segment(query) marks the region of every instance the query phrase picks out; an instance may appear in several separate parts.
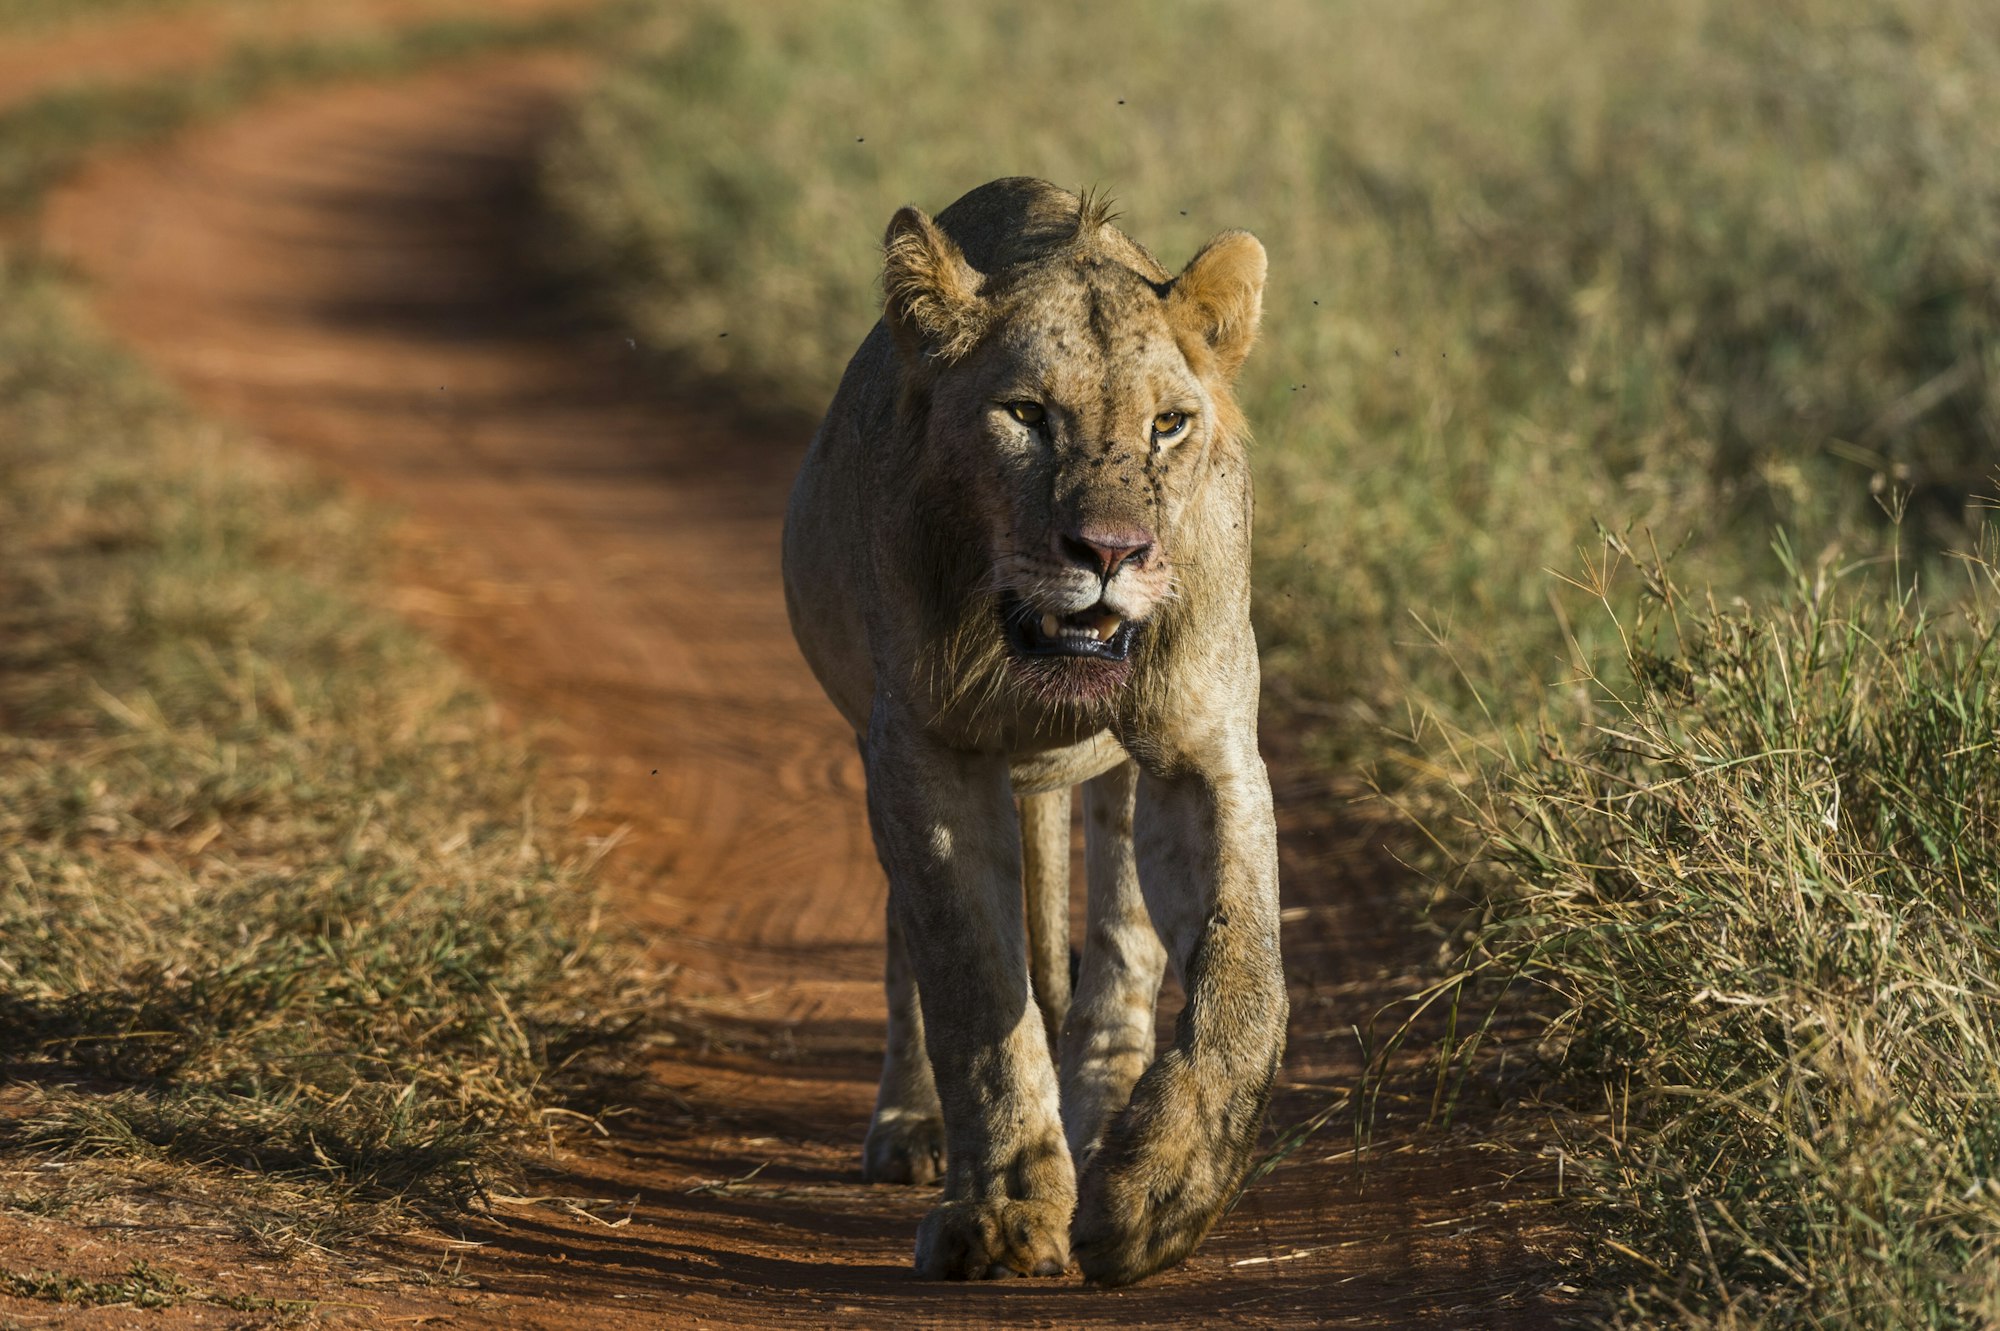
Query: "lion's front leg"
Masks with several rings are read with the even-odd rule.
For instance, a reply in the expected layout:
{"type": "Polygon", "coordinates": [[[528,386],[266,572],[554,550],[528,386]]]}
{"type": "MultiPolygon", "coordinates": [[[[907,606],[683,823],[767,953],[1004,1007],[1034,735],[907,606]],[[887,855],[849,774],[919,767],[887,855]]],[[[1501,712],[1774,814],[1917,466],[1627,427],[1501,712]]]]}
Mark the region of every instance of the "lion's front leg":
{"type": "Polygon", "coordinates": [[[877,846],[889,878],[891,906],[917,986],[925,1041],[943,1114],[946,1156],[945,1200],[918,1228],[915,1266],[927,1278],[983,1278],[1013,1274],[1056,1275],[1065,1270],[1076,1182],[1058,1116],[1057,1087],[1041,1016],[1029,986],[1022,907],[1019,833],[1005,759],[946,750],[878,704],[867,747],[869,809],[877,846]]]}
{"type": "Polygon", "coordinates": [[[1216,1220],[1247,1172],[1283,1047],[1288,1006],[1279,954],[1276,849],[1268,780],[1249,736],[1208,769],[1166,778],[1142,775],[1137,798],[1135,837],[1143,894],[1186,983],[1187,1001],[1177,1025],[1175,1044],[1145,1072],[1084,1171],[1073,1234],[1076,1256],[1087,1278],[1107,1284],[1128,1284],[1185,1258],[1216,1220]]]}

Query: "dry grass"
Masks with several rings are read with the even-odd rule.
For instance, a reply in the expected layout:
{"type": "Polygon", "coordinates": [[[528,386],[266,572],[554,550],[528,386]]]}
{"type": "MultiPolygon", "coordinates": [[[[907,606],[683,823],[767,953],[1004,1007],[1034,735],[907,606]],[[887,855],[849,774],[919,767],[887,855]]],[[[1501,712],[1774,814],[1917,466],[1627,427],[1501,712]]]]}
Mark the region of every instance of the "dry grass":
{"type": "Polygon", "coordinates": [[[192,1286],[172,1272],[145,1261],[134,1262],[119,1278],[95,1280],[70,1274],[46,1271],[18,1272],[0,1269],[0,1295],[73,1307],[121,1307],[155,1309],[193,1304],[265,1315],[262,1325],[287,1326],[302,1324],[317,1308],[312,1302],[240,1295],[227,1295],[192,1286]]]}
{"type": "Polygon", "coordinates": [[[1802,568],[1776,604],[1757,610],[1682,595],[1662,568],[1613,542],[1584,581],[1626,646],[1615,670],[1591,678],[1588,710],[1497,752],[1471,754],[1460,844],[1478,846],[1483,908],[1469,924],[1463,972],[1439,991],[1464,1000],[1457,983],[1527,991],[1541,1017],[1536,1075],[1575,1198],[1592,1209],[1610,1259],[1599,1283],[1630,1282],[1621,1322],[1726,1327],[1988,1327],[2000,1308],[2000,927],[1993,887],[2000,879],[2000,567],[1991,533],[1957,596],[1886,596],[1838,567],[1802,568]],[[1615,612],[1624,583],[1648,587],[1636,616],[1615,612]]]}
{"type": "MultiPolygon", "coordinates": [[[[0,258],[0,1033],[8,1075],[0,1142],[14,1157],[4,1200],[29,1212],[119,1211],[135,1204],[224,1224],[271,1247],[318,1246],[465,1207],[495,1180],[508,1181],[620,1091],[653,1003],[633,948],[605,930],[587,881],[592,852],[537,802],[526,753],[500,738],[493,713],[436,652],[379,610],[382,533],[344,500],[191,418],[134,366],[83,327],[56,280],[0,258]]],[[[379,37],[241,50],[213,70],[160,82],[55,93],[0,116],[0,195],[20,209],[95,148],[163,134],[297,81],[388,74],[487,49],[578,38],[616,17],[512,23],[438,22],[379,37]]]]}
{"type": "Polygon", "coordinates": [[[346,502],[189,417],[132,365],[86,331],[50,279],[0,267],[0,849],[0,1053],[10,1078],[3,1143],[10,1153],[107,1158],[103,1168],[40,1172],[10,1192],[13,1204],[48,1210],[90,1202],[106,1177],[202,1202],[271,1244],[318,1243],[466,1205],[616,1096],[649,992],[631,949],[607,931],[587,885],[590,851],[564,831],[565,815],[539,808],[525,753],[497,737],[497,718],[442,656],[378,608],[381,535],[346,502]]]}

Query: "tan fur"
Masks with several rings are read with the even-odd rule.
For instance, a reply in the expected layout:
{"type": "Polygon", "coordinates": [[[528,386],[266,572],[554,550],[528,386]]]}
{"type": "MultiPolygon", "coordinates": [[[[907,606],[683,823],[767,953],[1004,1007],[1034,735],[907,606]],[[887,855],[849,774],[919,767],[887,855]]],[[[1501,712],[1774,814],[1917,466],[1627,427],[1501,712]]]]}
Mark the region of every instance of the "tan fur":
{"type": "Polygon", "coordinates": [[[1277,871],[1269,786],[1256,746],[1257,659],[1248,616],[1251,503],[1246,431],[1231,385],[1256,335],[1266,256],[1247,232],[1222,233],[1176,277],[1112,225],[1104,204],[1018,177],[981,186],[933,219],[903,208],[885,235],[884,317],[856,354],[802,469],[787,518],[785,560],[788,607],[804,655],[861,740],[875,841],[890,883],[887,1057],[863,1163],[870,1180],[927,1183],[943,1174],[944,1200],[918,1230],[916,1269],[928,1278],[1060,1273],[1073,1255],[1088,1278],[1117,1285],[1184,1258],[1221,1212],[1246,1171],[1282,1047],[1287,1005],[1277,948],[1277,871]],[[1066,913],[1069,787],[1084,784],[1089,920],[1075,995],[1068,993],[1066,913]],[[1124,662],[1027,649],[1042,619],[1140,626],[1124,662]],[[1153,1061],[1152,1005],[1168,960],[1190,994],[1170,1051],[1153,1061]],[[1186,413],[1185,431],[1160,437],[1160,412],[1186,413]],[[1040,424],[1023,424],[1008,408],[1023,401],[1044,409],[1040,424]]]}

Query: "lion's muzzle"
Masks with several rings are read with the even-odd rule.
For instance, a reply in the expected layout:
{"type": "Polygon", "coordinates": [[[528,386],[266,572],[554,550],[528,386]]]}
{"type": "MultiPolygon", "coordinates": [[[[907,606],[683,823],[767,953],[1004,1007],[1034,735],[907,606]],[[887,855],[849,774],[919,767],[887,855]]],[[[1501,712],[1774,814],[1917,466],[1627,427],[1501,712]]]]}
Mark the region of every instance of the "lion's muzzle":
{"type": "Polygon", "coordinates": [[[1075,531],[1058,534],[1056,544],[1059,554],[1089,570],[1106,584],[1125,567],[1144,568],[1156,544],[1153,534],[1142,528],[1104,528],[1085,526],[1075,531]]]}
{"type": "Polygon", "coordinates": [[[1102,602],[1074,614],[1060,615],[1053,612],[1041,612],[1016,597],[1002,602],[1001,614],[1010,644],[1019,655],[1032,658],[1066,657],[1113,662],[1127,661],[1142,626],[1107,608],[1102,602]]]}

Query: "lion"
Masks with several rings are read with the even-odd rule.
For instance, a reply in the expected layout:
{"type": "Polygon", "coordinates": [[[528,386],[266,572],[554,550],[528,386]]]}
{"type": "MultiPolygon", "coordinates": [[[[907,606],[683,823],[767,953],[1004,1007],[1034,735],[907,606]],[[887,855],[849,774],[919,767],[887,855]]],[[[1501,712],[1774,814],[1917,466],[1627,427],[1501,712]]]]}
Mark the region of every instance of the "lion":
{"type": "Polygon", "coordinates": [[[1249,232],[1221,232],[1175,276],[1113,225],[1106,206],[1034,179],[1007,178],[974,189],[934,218],[905,206],[886,228],[883,315],[852,359],[797,478],[786,517],[783,562],[788,611],[800,650],[860,743],[873,839],[887,877],[887,1055],[862,1158],[866,1180],[944,1186],[916,1233],[915,1270],[925,1279],[1064,1274],[1073,1258],[1088,1281],[1125,1285],[1181,1261],[1205,1235],[1245,1178],[1283,1048],[1289,1006],[1280,962],[1276,841],[1269,779],[1257,746],[1259,663],[1249,615],[1252,500],[1247,427],[1231,388],[1258,331],[1267,256],[1249,232]],[[1083,787],[1088,925],[1072,996],[1068,934],[1070,791],[1083,787]],[[1154,1058],[1156,992],[1170,961],[1187,991],[1171,1047],[1154,1058]]]}

